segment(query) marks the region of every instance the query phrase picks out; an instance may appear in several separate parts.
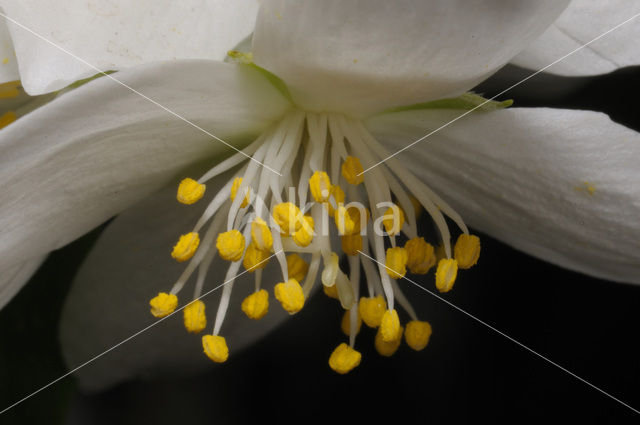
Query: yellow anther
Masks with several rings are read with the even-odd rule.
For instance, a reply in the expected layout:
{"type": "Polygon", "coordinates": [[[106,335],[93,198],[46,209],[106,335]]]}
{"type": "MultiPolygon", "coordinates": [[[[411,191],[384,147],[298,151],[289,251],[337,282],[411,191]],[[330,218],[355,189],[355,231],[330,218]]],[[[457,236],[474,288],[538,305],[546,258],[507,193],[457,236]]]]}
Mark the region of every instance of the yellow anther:
{"type": "Polygon", "coordinates": [[[293,253],[286,256],[287,267],[288,271],[289,277],[299,282],[303,280],[308,270],[309,266],[307,262],[301,257],[297,253],[293,253]]]}
{"type": "Polygon", "coordinates": [[[346,208],[343,206],[339,205],[337,210],[335,210],[334,218],[338,231],[340,235],[350,235],[358,233],[365,227],[368,216],[367,210],[364,210],[365,221],[362,220],[362,214],[359,208],[353,207],[346,208]]]}
{"type": "Polygon", "coordinates": [[[419,351],[425,348],[429,341],[430,337],[432,333],[432,328],[430,324],[425,321],[420,321],[414,320],[407,323],[406,328],[405,335],[405,339],[408,345],[414,350],[419,351]]]}
{"type": "Polygon", "coordinates": [[[291,314],[297,313],[299,311],[303,308],[305,300],[302,288],[301,287],[296,279],[291,278],[286,282],[282,282],[275,285],[275,296],[285,310],[291,314]]]}
{"type": "Polygon", "coordinates": [[[433,246],[425,241],[423,237],[417,237],[407,241],[404,247],[408,255],[407,266],[413,274],[426,274],[430,268],[435,265],[436,259],[433,246]]]}
{"type": "Polygon", "coordinates": [[[329,366],[335,371],[340,374],[345,374],[352,370],[360,364],[361,360],[361,353],[360,353],[349,346],[345,343],[341,343],[332,353],[329,359],[329,366]]]}
{"type": "Polygon", "coordinates": [[[173,248],[171,255],[174,259],[179,262],[183,262],[188,260],[193,257],[199,245],[200,241],[198,233],[194,232],[190,232],[180,237],[178,242],[173,248]]]}
{"type": "Polygon", "coordinates": [[[14,98],[20,95],[20,91],[21,81],[17,80],[12,81],[0,84],[0,99],[14,98]]]}
{"type": "Polygon", "coordinates": [[[397,207],[391,207],[387,209],[383,216],[383,224],[387,233],[391,236],[397,235],[400,232],[405,221],[405,215],[402,209],[396,206],[397,207]]]}
{"type": "Polygon", "coordinates": [[[225,260],[234,262],[240,260],[243,254],[245,246],[245,239],[241,232],[233,228],[232,230],[219,234],[217,238],[216,245],[217,248],[221,257],[225,260]]]}
{"type": "Polygon", "coordinates": [[[381,355],[387,357],[391,357],[398,349],[401,343],[402,338],[403,329],[401,325],[400,329],[398,339],[391,341],[385,341],[383,338],[381,328],[379,328],[375,335],[374,344],[377,352],[381,355]]]}
{"type": "Polygon", "coordinates": [[[184,308],[183,315],[184,325],[188,332],[193,333],[198,333],[202,331],[206,326],[207,322],[205,312],[205,304],[200,300],[195,300],[184,308]]]}
{"type": "Polygon", "coordinates": [[[4,128],[5,127],[14,122],[17,118],[17,117],[16,113],[12,111],[8,111],[0,117],[0,129],[4,128]]]}
{"type": "Polygon", "coordinates": [[[358,185],[364,181],[364,175],[362,174],[364,170],[358,158],[352,156],[348,156],[342,165],[341,170],[343,176],[347,181],[349,183],[353,185],[358,185]]]}
{"type": "Polygon", "coordinates": [[[384,314],[387,310],[387,305],[385,300],[381,295],[376,296],[368,299],[364,297],[360,299],[358,311],[359,311],[360,315],[367,326],[374,328],[380,326],[384,314]]]}
{"type": "Polygon", "coordinates": [[[446,258],[439,261],[437,268],[435,279],[437,289],[441,292],[447,292],[451,290],[455,282],[456,277],[458,268],[457,261],[454,259],[446,259],[446,258]]]}
{"type": "Polygon", "coordinates": [[[287,235],[290,235],[299,230],[302,225],[301,221],[302,217],[300,209],[291,202],[277,204],[273,209],[272,214],[274,219],[283,232],[287,235]]]}
{"type": "Polygon", "coordinates": [[[386,261],[385,265],[388,274],[391,278],[396,279],[402,278],[406,273],[406,266],[408,258],[407,249],[400,247],[396,247],[392,248],[388,248],[386,252],[386,261]]]}
{"type": "Polygon", "coordinates": [[[358,255],[359,251],[361,251],[363,247],[363,240],[362,236],[358,233],[352,235],[347,235],[341,236],[341,244],[343,252],[348,255],[353,256],[358,255]]]}
{"type": "MultiPolygon", "coordinates": [[[[336,206],[339,206],[340,204],[344,204],[345,200],[345,194],[339,185],[333,185],[331,189],[331,196],[335,202],[336,206]]],[[[335,210],[330,202],[326,203],[328,207],[329,214],[334,217],[336,209],[335,210]]]]}
{"type": "Polygon", "coordinates": [[[262,288],[261,290],[250,295],[245,298],[242,303],[241,306],[242,311],[251,319],[258,320],[265,316],[267,314],[269,306],[268,296],[268,292],[262,288]]]}
{"type": "MultiPolygon", "coordinates": [[[[343,315],[341,322],[341,328],[344,334],[348,336],[350,336],[350,327],[351,329],[350,314],[351,310],[346,310],[343,315]]],[[[359,313],[357,313],[357,315],[356,336],[360,331],[361,326],[362,322],[362,319],[359,313]]],[[[334,287],[336,286],[335,284],[334,287]]]]}
{"type": "MultiPolygon", "coordinates": [[[[236,177],[232,183],[230,199],[234,201],[237,193],[243,180],[241,177],[236,177]]],[[[243,208],[247,206],[249,202],[250,193],[250,189],[248,187],[246,190],[246,194],[244,200],[242,201],[241,208],[243,208]]]]}
{"type": "Polygon", "coordinates": [[[326,172],[322,171],[315,171],[309,180],[309,185],[311,193],[313,197],[316,202],[325,202],[328,200],[331,193],[332,186],[329,177],[326,172]]]}
{"type": "Polygon", "coordinates": [[[243,265],[248,272],[251,273],[259,269],[263,269],[268,263],[268,259],[270,255],[270,251],[262,250],[258,249],[252,241],[245,253],[243,261],[243,265]]]}
{"type": "Polygon", "coordinates": [[[150,300],[151,312],[152,315],[159,318],[164,317],[172,313],[176,309],[178,302],[177,296],[173,294],[169,294],[161,292],[155,297],[150,300]]]}
{"type": "Polygon", "coordinates": [[[481,246],[480,245],[480,240],[476,235],[461,234],[458,239],[454,247],[454,257],[458,263],[458,267],[461,269],[468,269],[477,263],[480,253],[481,246]]]}
{"type": "Polygon", "coordinates": [[[337,290],[337,285],[327,286],[323,284],[322,286],[325,294],[326,295],[331,298],[338,299],[339,299],[338,293],[337,290]]]}
{"type": "Polygon", "coordinates": [[[394,341],[400,339],[401,335],[401,328],[399,319],[396,309],[385,311],[382,317],[380,327],[381,336],[384,342],[389,342],[394,341]]]}
{"type": "Polygon", "coordinates": [[[266,221],[259,217],[257,217],[251,224],[251,234],[252,240],[258,249],[263,250],[271,250],[273,243],[273,239],[271,231],[266,222],[266,221]]]}
{"type": "Polygon", "coordinates": [[[292,239],[298,246],[305,247],[311,244],[314,234],[314,221],[312,217],[306,214],[303,218],[305,223],[293,234],[292,239]]]}
{"type": "Polygon", "coordinates": [[[229,351],[224,337],[216,335],[206,335],[202,337],[202,341],[204,352],[211,360],[217,363],[223,363],[228,359],[229,351]]]}
{"type": "Polygon", "coordinates": [[[197,181],[190,178],[185,178],[180,182],[177,193],[177,199],[180,203],[184,204],[189,205],[193,204],[202,198],[206,190],[206,186],[197,182],[197,181]]]}

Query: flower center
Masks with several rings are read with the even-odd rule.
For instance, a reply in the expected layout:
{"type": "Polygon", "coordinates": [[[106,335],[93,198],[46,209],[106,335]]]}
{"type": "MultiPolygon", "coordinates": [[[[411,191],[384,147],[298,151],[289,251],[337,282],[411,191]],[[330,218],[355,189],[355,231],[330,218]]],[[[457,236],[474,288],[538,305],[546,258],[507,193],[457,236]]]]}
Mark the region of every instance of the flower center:
{"type": "Polygon", "coordinates": [[[338,346],[331,355],[328,363],[337,373],[347,373],[360,363],[361,355],[354,347],[361,322],[378,329],[374,345],[381,355],[390,356],[398,349],[403,335],[410,348],[421,350],[427,345],[431,332],[430,323],[420,320],[396,281],[408,273],[425,274],[437,263],[435,277],[437,289],[444,293],[452,289],[459,268],[469,268],[477,262],[480,250],[479,237],[470,235],[460,216],[426,185],[410,173],[394,157],[376,166],[388,153],[360,122],[342,115],[309,113],[294,110],[268,129],[243,151],[218,164],[197,180],[186,178],[179,185],[177,198],[182,204],[192,205],[205,195],[206,181],[243,163],[242,167],[213,198],[191,231],[181,236],[172,253],[176,261],[190,261],[168,294],[163,292],[150,301],[152,315],[162,317],[172,313],[178,305],[177,295],[198,268],[193,301],[184,308],[184,322],[188,332],[199,333],[207,326],[204,303],[199,300],[210,264],[216,255],[230,262],[212,332],[201,339],[205,354],[215,362],[225,362],[229,352],[225,338],[220,335],[235,280],[242,266],[255,277],[254,291],[243,300],[241,308],[249,319],[260,320],[269,310],[269,294],[263,287],[262,270],[272,258],[279,264],[282,278],[274,287],[274,296],[288,313],[294,314],[302,309],[318,278],[328,296],[338,299],[345,311],[341,327],[350,340],[338,346]],[[424,207],[436,225],[438,250],[418,234],[416,217],[424,207]],[[461,231],[452,253],[450,233],[445,216],[455,222],[461,231]],[[403,327],[395,307],[396,299],[411,320],[403,327]],[[364,271],[367,295],[359,300],[361,264],[364,271]],[[348,255],[349,274],[341,270],[338,251],[348,255]]]}

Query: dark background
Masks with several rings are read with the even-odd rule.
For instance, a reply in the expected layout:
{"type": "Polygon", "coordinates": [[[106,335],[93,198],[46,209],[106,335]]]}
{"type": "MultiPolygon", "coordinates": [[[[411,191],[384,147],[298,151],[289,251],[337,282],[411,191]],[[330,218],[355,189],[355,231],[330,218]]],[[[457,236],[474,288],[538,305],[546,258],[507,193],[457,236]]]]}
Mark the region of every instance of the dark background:
{"type": "MultiPolygon", "coordinates": [[[[381,358],[373,348],[374,331],[364,326],[356,343],[364,358],[361,365],[345,377],[337,375],[326,365],[329,354],[344,338],[339,329],[341,310],[336,302],[317,292],[301,312],[249,350],[233,354],[225,365],[212,365],[209,372],[181,379],[129,382],[101,394],[85,395],[76,390],[73,377],[65,378],[0,417],[0,424],[92,424],[261,423],[288,422],[375,423],[381,422],[522,423],[566,421],[570,423],[638,423],[639,415],[407,282],[399,282],[421,318],[430,321],[435,330],[428,348],[416,354],[403,344],[394,358],[381,358]]],[[[640,287],[614,283],[567,271],[520,253],[480,233],[484,249],[479,263],[471,272],[463,273],[446,299],[635,408],[640,409],[640,347],[637,342],[640,319],[640,287]]],[[[64,297],[78,266],[102,228],[52,254],[32,280],[0,314],[0,410],[67,372],[58,348],[57,322],[64,297]]],[[[565,78],[540,74],[501,97],[515,99],[515,106],[547,106],[604,111],[618,122],[640,131],[637,103],[640,95],[640,68],[628,68],[608,75],[591,78],[565,78]]],[[[475,90],[489,98],[528,75],[530,71],[509,67],[475,90]]],[[[432,274],[414,280],[433,291],[432,274]]],[[[134,339],[117,350],[143,350],[134,339]]]]}

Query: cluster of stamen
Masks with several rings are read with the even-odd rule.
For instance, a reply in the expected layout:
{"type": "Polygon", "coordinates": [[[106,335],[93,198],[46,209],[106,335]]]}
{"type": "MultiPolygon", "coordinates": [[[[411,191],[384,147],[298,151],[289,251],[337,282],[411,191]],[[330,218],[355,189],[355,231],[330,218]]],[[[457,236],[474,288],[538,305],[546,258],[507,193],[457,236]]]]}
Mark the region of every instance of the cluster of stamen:
{"type": "Polygon", "coordinates": [[[425,348],[431,335],[431,324],[419,319],[397,283],[407,272],[424,275],[435,266],[435,287],[443,293],[452,289],[459,269],[469,268],[477,262],[480,250],[479,238],[470,234],[458,214],[421,181],[417,179],[393,158],[365,172],[364,166],[370,167],[389,155],[358,121],[339,115],[305,113],[294,110],[242,151],[215,166],[198,180],[186,178],[179,184],[177,200],[187,206],[204,197],[207,181],[241,164],[247,157],[252,156],[213,198],[192,230],[180,237],[171,254],[177,262],[190,261],[169,293],[161,293],[150,301],[151,313],[158,318],[173,313],[178,305],[177,295],[194,272],[198,270],[193,299],[184,309],[184,323],[188,332],[199,333],[206,327],[205,305],[200,299],[207,272],[216,254],[230,263],[225,279],[212,333],[202,337],[203,352],[214,362],[226,362],[229,352],[226,339],[219,334],[228,308],[233,285],[241,266],[256,279],[253,291],[242,302],[241,309],[249,319],[261,320],[269,311],[269,292],[262,288],[262,271],[272,258],[279,264],[282,278],[273,288],[274,296],[286,312],[293,315],[302,309],[318,278],[326,295],[338,300],[345,311],[340,327],[350,340],[338,346],[329,356],[329,366],[342,375],[359,365],[362,356],[355,348],[355,340],[362,323],[378,330],[373,345],[382,356],[391,356],[397,351],[403,338],[409,347],[418,351],[425,348]],[[416,217],[423,208],[430,214],[438,231],[438,249],[418,235],[416,217]],[[348,256],[349,274],[342,272],[332,236],[340,236],[342,252],[348,256]],[[461,233],[452,249],[445,215],[460,227],[461,233]],[[394,305],[396,299],[411,319],[403,326],[394,305]],[[360,298],[360,267],[364,270],[367,296],[360,298]],[[208,225],[208,229],[200,239],[201,229],[208,225]]]}

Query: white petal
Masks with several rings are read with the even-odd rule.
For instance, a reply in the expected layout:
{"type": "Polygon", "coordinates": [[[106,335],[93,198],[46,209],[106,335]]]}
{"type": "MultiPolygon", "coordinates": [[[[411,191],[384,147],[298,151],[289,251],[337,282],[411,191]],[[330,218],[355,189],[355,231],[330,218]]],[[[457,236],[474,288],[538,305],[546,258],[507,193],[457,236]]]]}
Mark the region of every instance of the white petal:
{"type": "MultiPolygon", "coordinates": [[[[21,118],[0,132],[0,234],[0,269],[8,267],[66,244],[115,214],[162,187],[194,161],[211,161],[220,156],[230,154],[232,150],[137,94],[104,77],[65,95],[21,118]]],[[[280,116],[289,105],[260,72],[250,67],[209,61],[182,61],[142,66],[116,74],[118,79],[178,114],[183,116],[213,134],[235,144],[246,143],[271,121],[280,116]]]]}
{"type": "MultiPolygon", "coordinates": [[[[18,68],[12,41],[6,24],[4,18],[0,17],[0,84],[11,81],[20,80],[18,68]]],[[[0,12],[4,12],[3,11],[0,7],[0,12]]]]}
{"type": "MultiPolygon", "coordinates": [[[[149,312],[149,300],[163,290],[167,293],[186,265],[170,259],[171,248],[180,234],[190,230],[206,205],[198,204],[187,206],[178,204],[175,198],[175,184],[147,199],[117,217],[103,233],[80,269],[66,301],[60,325],[61,344],[67,364],[70,369],[87,361],[156,321],[149,312]]],[[[211,331],[222,287],[201,299],[205,303],[208,322],[205,331],[199,335],[188,334],[184,328],[182,311],[177,313],[86,367],[76,373],[81,388],[91,391],[100,390],[127,379],[159,376],[186,375],[215,366],[202,352],[201,336],[211,331]]],[[[269,313],[260,321],[249,320],[241,311],[240,304],[254,289],[253,275],[245,273],[235,283],[228,312],[220,333],[226,338],[230,351],[230,362],[246,346],[256,341],[288,317],[271,294],[269,313]]],[[[203,294],[221,284],[230,263],[217,258],[211,265],[203,294]]],[[[178,295],[180,307],[192,300],[194,276],[178,295]]],[[[269,271],[278,271],[272,260],[273,269],[267,269],[262,279],[270,293],[275,281],[269,278],[269,271]]],[[[212,196],[222,185],[220,178],[208,184],[207,191],[212,196]]]]}
{"type": "Polygon", "coordinates": [[[0,274],[0,309],[2,309],[30,278],[35,272],[45,259],[47,254],[30,259],[21,264],[15,265],[1,271],[0,274]]]}
{"type": "MultiPolygon", "coordinates": [[[[513,63],[520,66],[538,70],[548,65],[640,13],[640,3],[636,0],[573,0],[570,5],[554,24],[524,51],[514,58],[513,63]]],[[[562,60],[544,71],[569,76],[579,76],[592,75],[610,72],[622,67],[640,65],[640,50],[637,45],[640,35],[640,16],[630,21],[562,60]]]]}
{"type": "Polygon", "coordinates": [[[323,1],[305,0],[266,0],[260,10],[253,39],[254,62],[279,76],[288,84],[297,103],[309,109],[340,111],[358,115],[364,115],[391,107],[416,103],[462,94],[497,70],[547,28],[566,6],[567,2],[554,0],[534,1],[519,1],[488,0],[469,2],[465,0],[434,1],[342,0],[323,1]]]}
{"type": "Polygon", "coordinates": [[[27,92],[33,95],[60,89],[77,80],[96,74],[96,70],[69,54],[74,55],[101,70],[117,70],[157,60],[191,59],[223,59],[227,51],[249,34],[253,28],[258,7],[257,0],[180,0],[112,0],[105,2],[78,0],[64,0],[52,2],[48,0],[1,0],[0,4],[8,16],[68,52],[64,52],[17,25],[7,23],[14,42],[23,84],[27,92]]]}
{"type": "MultiPolygon", "coordinates": [[[[431,185],[458,210],[468,224],[534,256],[564,267],[610,280],[640,283],[640,166],[640,134],[613,122],[604,114],[595,112],[539,108],[515,108],[487,113],[476,113],[459,120],[399,155],[400,160],[431,185]]],[[[369,120],[368,125],[373,133],[394,152],[452,119],[460,113],[414,111],[377,117],[369,120]]]]}

